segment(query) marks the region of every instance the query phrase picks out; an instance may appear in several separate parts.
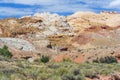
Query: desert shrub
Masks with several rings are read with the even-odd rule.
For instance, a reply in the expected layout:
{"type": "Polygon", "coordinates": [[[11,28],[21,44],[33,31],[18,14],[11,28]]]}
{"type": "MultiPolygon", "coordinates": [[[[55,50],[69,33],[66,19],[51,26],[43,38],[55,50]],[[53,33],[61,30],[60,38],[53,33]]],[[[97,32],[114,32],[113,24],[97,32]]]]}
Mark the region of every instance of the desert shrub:
{"type": "Polygon", "coordinates": [[[49,57],[47,56],[42,56],[41,58],[41,62],[45,63],[49,62],[49,57]]]}
{"type": "Polygon", "coordinates": [[[85,80],[85,78],[83,74],[81,73],[80,69],[75,69],[74,68],[73,73],[75,80],[85,80]]]}
{"type": "Polygon", "coordinates": [[[62,76],[62,80],[75,80],[74,76],[70,74],[66,74],[62,76]]]}
{"type": "Polygon", "coordinates": [[[74,68],[73,73],[75,76],[80,74],[80,70],[79,69],[75,69],[74,68]]]}
{"type": "Polygon", "coordinates": [[[31,79],[34,80],[48,80],[49,78],[49,74],[45,73],[41,73],[37,78],[38,79],[31,79]]]}
{"type": "Polygon", "coordinates": [[[12,53],[9,51],[7,46],[5,44],[2,49],[1,47],[0,50],[0,55],[5,56],[3,57],[11,58],[12,57],[12,53]]]}
{"type": "Polygon", "coordinates": [[[75,75],[75,80],[85,80],[85,77],[81,75],[77,75],[76,77],[75,75]]]}
{"type": "Polygon", "coordinates": [[[85,80],[85,77],[80,75],[75,76],[71,74],[66,74],[62,76],[62,80],[85,80]]]}
{"type": "Polygon", "coordinates": [[[61,68],[60,67],[60,65],[56,64],[48,64],[48,68],[55,69],[61,68]]]}
{"type": "Polygon", "coordinates": [[[93,79],[93,78],[97,78],[97,74],[94,70],[90,69],[91,70],[87,69],[89,70],[85,70],[84,74],[86,78],[87,77],[93,79]]]}
{"type": "Polygon", "coordinates": [[[71,62],[73,61],[69,58],[65,58],[64,57],[63,62],[71,62]]]}
{"type": "Polygon", "coordinates": [[[8,76],[3,74],[3,73],[0,72],[0,80],[10,80],[8,76]]]}
{"type": "Polygon", "coordinates": [[[17,73],[12,74],[10,76],[10,80],[26,80],[26,77],[24,75],[17,73]]]}
{"type": "MultiPolygon", "coordinates": [[[[61,80],[61,77],[60,76],[52,75],[50,79],[48,80],[61,80]]],[[[40,79],[39,78],[39,80],[40,80],[40,79]]]]}
{"type": "Polygon", "coordinates": [[[112,71],[108,69],[104,70],[102,70],[101,69],[100,74],[106,75],[110,75],[108,74],[112,73],[112,71]]]}
{"type": "Polygon", "coordinates": [[[95,60],[93,60],[93,62],[98,63],[117,63],[117,59],[115,57],[111,56],[108,56],[104,57],[98,58],[95,60]]]}
{"type": "Polygon", "coordinates": [[[68,73],[68,69],[63,67],[62,67],[58,69],[57,74],[61,76],[68,73]]]}
{"type": "Polygon", "coordinates": [[[80,69],[70,69],[67,73],[63,74],[61,78],[63,80],[85,80],[85,76],[81,73],[80,69]]]}

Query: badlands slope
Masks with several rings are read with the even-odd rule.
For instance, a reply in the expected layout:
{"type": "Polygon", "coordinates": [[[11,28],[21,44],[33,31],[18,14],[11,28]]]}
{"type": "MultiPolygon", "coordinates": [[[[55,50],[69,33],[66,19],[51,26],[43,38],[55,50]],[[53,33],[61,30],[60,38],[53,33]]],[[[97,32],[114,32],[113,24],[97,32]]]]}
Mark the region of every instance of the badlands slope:
{"type": "Polygon", "coordinates": [[[111,12],[102,12],[98,14],[93,12],[77,12],[73,14],[68,16],[59,16],[58,14],[42,13],[41,14],[37,13],[32,16],[25,16],[21,18],[9,18],[0,20],[0,47],[4,46],[2,45],[7,45],[14,56],[12,57],[18,59],[22,58],[31,57],[37,58],[37,55],[47,55],[51,57],[52,61],[57,61],[57,62],[61,61],[65,58],[69,58],[75,62],[79,63],[88,61],[90,62],[94,59],[105,56],[115,56],[119,61],[120,54],[119,49],[120,51],[120,15],[119,13],[111,12]]]}

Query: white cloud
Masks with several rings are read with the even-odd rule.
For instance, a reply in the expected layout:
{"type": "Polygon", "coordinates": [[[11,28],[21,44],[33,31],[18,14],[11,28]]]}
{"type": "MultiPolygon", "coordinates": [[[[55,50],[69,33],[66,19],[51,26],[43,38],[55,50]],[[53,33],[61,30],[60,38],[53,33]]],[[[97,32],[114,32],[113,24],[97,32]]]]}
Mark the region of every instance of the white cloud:
{"type": "MultiPolygon", "coordinates": [[[[28,9],[32,12],[51,12],[66,13],[80,11],[95,11],[92,9],[88,7],[90,6],[80,4],[76,2],[79,2],[80,0],[73,1],[69,0],[64,0],[66,1],[62,0],[61,1],[59,0],[53,0],[55,1],[51,0],[2,0],[0,3],[12,3],[17,4],[15,3],[29,5],[34,5],[33,8],[35,5],[39,5],[43,7],[42,8],[38,7],[40,8],[35,8],[34,10],[31,8],[28,9]]],[[[19,10],[18,12],[20,13],[20,10],[22,14],[20,15],[24,14],[28,14],[28,12],[23,12],[22,10],[16,9],[19,10]]],[[[6,13],[10,11],[11,14],[11,10],[8,11],[6,11],[6,13]]],[[[12,13],[15,14],[19,14],[17,13],[12,13]]],[[[15,8],[14,10],[16,10],[15,8]]],[[[31,14],[30,12],[29,14],[31,14]]]]}
{"type": "Polygon", "coordinates": [[[119,6],[120,2],[120,0],[111,0],[113,1],[109,0],[0,0],[0,3],[7,3],[20,4],[29,5],[33,7],[23,8],[10,7],[5,6],[7,7],[0,7],[0,13],[1,13],[0,15],[4,15],[7,16],[5,15],[9,16],[13,15],[17,16],[15,15],[21,16],[28,15],[32,14],[36,12],[50,12],[65,13],[73,13],[79,11],[89,11],[98,12],[103,9],[111,9],[112,6],[112,8],[118,6],[119,6]],[[107,7],[105,6],[108,5],[107,7]],[[36,6],[37,4],[37,8],[36,6]]]}
{"type": "Polygon", "coordinates": [[[65,13],[64,12],[66,13],[69,12],[67,13],[72,12],[73,13],[79,11],[94,11],[94,10],[85,5],[76,4],[76,5],[69,4],[63,5],[65,4],[60,5],[62,4],[55,4],[57,5],[48,6],[38,9],[36,9],[36,12],[47,12],[45,11],[50,12],[54,12],[63,13],[61,12],[65,13]]]}
{"type": "Polygon", "coordinates": [[[0,1],[0,3],[15,3],[20,4],[33,5],[47,5],[57,3],[61,1],[59,0],[4,0],[0,1]]]}
{"type": "Polygon", "coordinates": [[[114,0],[112,1],[111,1],[108,7],[113,8],[119,8],[120,10],[120,0],[114,0]]]}
{"type": "Polygon", "coordinates": [[[25,15],[32,14],[32,12],[26,9],[27,10],[23,10],[15,8],[4,7],[0,7],[0,16],[20,16],[25,15]]]}

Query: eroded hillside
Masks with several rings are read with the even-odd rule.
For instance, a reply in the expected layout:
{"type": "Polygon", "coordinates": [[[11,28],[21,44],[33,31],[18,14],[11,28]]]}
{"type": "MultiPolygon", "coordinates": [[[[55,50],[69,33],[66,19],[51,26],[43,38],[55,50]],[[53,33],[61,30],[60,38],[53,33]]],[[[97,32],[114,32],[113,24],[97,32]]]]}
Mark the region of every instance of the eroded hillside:
{"type": "Polygon", "coordinates": [[[118,59],[120,47],[120,27],[119,29],[120,23],[120,15],[119,13],[109,12],[102,12],[98,14],[91,12],[78,12],[69,16],[60,16],[56,14],[44,13],[40,13],[42,14],[36,13],[35,15],[31,16],[25,16],[21,18],[12,18],[4,19],[0,20],[0,37],[1,35],[0,41],[1,45],[0,46],[7,45],[14,54],[17,54],[17,50],[18,51],[25,54],[21,54],[28,57],[33,57],[31,56],[27,56],[30,54],[34,54],[38,53],[38,54],[51,56],[53,61],[62,61],[65,58],[69,58],[74,61],[79,62],[91,61],[94,59],[104,56],[117,56],[118,59]],[[31,46],[30,48],[34,47],[36,49],[31,49],[29,50],[24,47],[27,47],[26,43],[22,42],[23,41],[21,40],[26,40],[27,44],[30,44],[31,46]],[[18,38],[21,39],[20,43],[18,39],[18,38]],[[85,59],[81,59],[81,56],[83,58],[85,59]],[[58,59],[59,56],[59,60],[58,59]]]}

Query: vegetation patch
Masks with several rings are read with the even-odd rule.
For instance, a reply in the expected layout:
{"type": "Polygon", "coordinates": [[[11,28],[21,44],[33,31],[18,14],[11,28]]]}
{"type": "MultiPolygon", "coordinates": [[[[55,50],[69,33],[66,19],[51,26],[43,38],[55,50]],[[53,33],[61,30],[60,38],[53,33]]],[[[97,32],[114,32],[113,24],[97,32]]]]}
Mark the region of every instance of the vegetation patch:
{"type": "Polygon", "coordinates": [[[120,72],[120,65],[117,63],[108,64],[104,63],[87,63],[77,64],[73,62],[58,62],[60,63],[47,62],[45,65],[43,62],[39,62],[29,63],[30,62],[23,60],[25,61],[15,61],[15,65],[11,64],[2,63],[2,66],[0,63],[0,69],[1,71],[0,76],[0,80],[86,80],[86,77],[91,79],[98,78],[98,75],[109,75],[116,72],[120,72]]]}
{"type": "Polygon", "coordinates": [[[7,46],[5,44],[2,49],[1,47],[0,50],[0,55],[5,56],[3,57],[11,58],[12,57],[12,53],[9,51],[7,46]]]}
{"type": "Polygon", "coordinates": [[[41,62],[45,63],[49,62],[49,57],[48,56],[44,56],[44,54],[41,58],[41,62]]]}
{"type": "Polygon", "coordinates": [[[105,57],[98,58],[95,60],[93,60],[93,62],[98,63],[109,63],[107,64],[113,63],[117,63],[117,59],[115,57],[111,56],[107,56],[105,57]]]}

